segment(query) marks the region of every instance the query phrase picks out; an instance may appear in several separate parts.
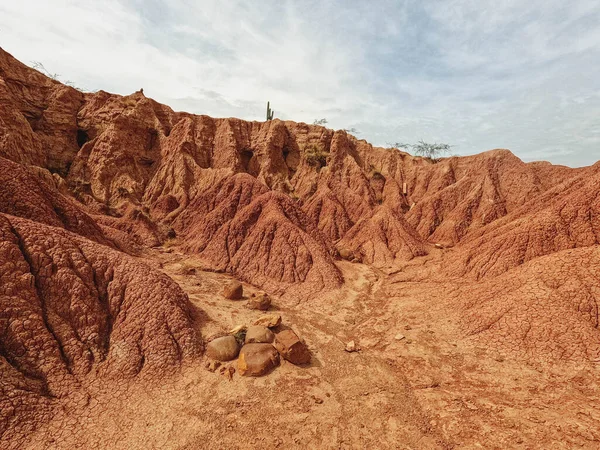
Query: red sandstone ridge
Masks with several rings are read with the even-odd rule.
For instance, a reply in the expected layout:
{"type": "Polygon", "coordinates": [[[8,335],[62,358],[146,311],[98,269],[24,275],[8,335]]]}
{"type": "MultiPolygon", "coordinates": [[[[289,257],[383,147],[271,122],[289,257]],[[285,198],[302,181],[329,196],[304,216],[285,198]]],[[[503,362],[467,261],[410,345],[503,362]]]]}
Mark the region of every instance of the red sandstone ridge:
{"type": "Polygon", "coordinates": [[[535,258],[571,248],[595,246],[600,242],[600,163],[582,171],[580,176],[569,179],[542,194],[504,218],[493,223],[473,234],[461,247],[462,251],[453,267],[453,273],[464,275],[468,274],[477,278],[497,275],[535,258]]]}
{"type": "MultiPolygon", "coordinates": [[[[26,161],[55,171],[56,179],[96,213],[95,220],[108,229],[128,234],[137,245],[155,246],[164,241],[172,226],[186,228],[185,222],[200,223],[206,237],[248,204],[233,202],[225,206],[219,201],[220,211],[198,221],[189,218],[202,216],[225,180],[234,174],[244,173],[260,184],[263,191],[274,190],[298,200],[299,207],[319,231],[319,239],[329,249],[352,230],[352,240],[368,218],[375,218],[374,228],[382,229],[381,217],[385,214],[388,229],[396,227],[388,249],[385,235],[371,230],[363,233],[366,246],[372,246],[368,236],[379,235],[378,254],[367,256],[367,261],[411,258],[421,253],[414,239],[454,244],[466,238],[469,234],[506,215],[558,182],[577,173],[570,169],[538,164],[524,164],[508,151],[497,151],[466,158],[449,158],[437,164],[394,150],[378,149],[341,131],[336,132],[321,127],[276,120],[262,123],[178,113],[138,93],[123,97],[100,91],[94,94],[71,93],[66,97],[53,97],[52,93],[63,88],[3,53],[4,94],[10,115],[20,117],[21,128],[12,127],[9,134],[31,134],[33,140],[50,142],[44,149],[60,147],[50,139],[62,139],[58,157],[55,150],[42,154],[38,151],[26,161]],[[390,212],[376,210],[389,191],[395,191],[394,200],[387,202],[390,212]],[[40,126],[32,126],[27,120],[33,107],[36,112],[40,126]],[[22,85],[27,85],[27,105],[22,100],[22,85]],[[392,244],[399,239],[406,241],[409,235],[411,244],[392,244]],[[61,114],[46,116],[47,112],[55,109],[61,114]]],[[[283,280],[302,280],[305,275],[268,278],[280,270],[264,270],[261,283],[277,283],[283,280]]],[[[7,141],[0,148],[3,154],[24,163],[13,141],[7,141]]],[[[189,251],[199,251],[197,243],[183,246],[189,251]]],[[[291,268],[291,272],[304,274],[307,269],[291,268]]],[[[364,244],[353,243],[356,250],[364,244]]]]}
{"type": "Polygon", "coordinates": [[[1,51],[3,137],[0,153],[15,161],[51,170],[53,183],[85,204],[95,215],[83,234],[95,229],[120,241],[128,235],[132,242],[145,247],[160,245],[174,229],[179,233],[181,249],[198,254],[216,269],[228,271],[256,284],[281,291],[290,284],[316,281],[316,287],[336,287],[341,280],[330,255],[335,245],[345,247],[369,264],[386,264],[394,260],[408,260],[425,252],[426,243],[458,244],[456,273],[487,271],[490,264],[503,269],[489,271],[497,274],[532,257],[565,248],[562,244],[523,254],[518,250],[497,261],[495,249],[508,234],[500,231],[497,237],[493,231],[524,206],[543,198],[555,185],[576,178],[581,171],[539,163],[526,164],[504,149],[463,158],[447,158],[437,163],[393,150],[376,148],[345,133],[316,126],[276,120],[260,123],[179,113],[144,96],[141,92],[124,97],[103,92],[84,94],[50,80],[1,51]],[[485,241],[482,253],[473,256],[468,244],[477,248],[485,241]],[[282,230],[294,238],[284,242],[282,230]],[[279,254],[281,244],[291,254],[279,254]],[[275,256],[267,248],[276,248],[275,256]],[[254,244],[244,241],[257,238],[254,244]]]}

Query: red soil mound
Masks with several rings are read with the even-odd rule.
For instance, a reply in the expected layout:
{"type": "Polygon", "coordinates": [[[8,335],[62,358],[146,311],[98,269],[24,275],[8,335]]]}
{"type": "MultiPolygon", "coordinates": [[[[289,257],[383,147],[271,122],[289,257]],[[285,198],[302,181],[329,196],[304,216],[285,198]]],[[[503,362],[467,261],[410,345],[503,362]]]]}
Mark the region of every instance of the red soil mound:
{"type": "Polygon", "coordinates": [[[218,183],[196,198],[174,223],[175,228],[180,235],[185,236],[187,242],[186,248],[193,252],[202,252],[218,229],[233,218],[239,210],[247,206],[257,197],[268,192],[268,188],[250,175],[241,173],[234,175],[218,183]]]}
{"type": "Polygon", "coordinates": [[[146,207],[138,208],[129,205],[122,216],[118,217],[113,217],[96,214],[94,218],[98,224],[120,231],[131,239],[134,244],[139,247],[154,247],[160,245],[166,240],[168,233],[168,228],[160,226],[150,218],[146,207]]]}
{"type": "Polygon", "coordinates": [[[477,278],[501,274],[511,268],[538,257],[571,248],[592,246],[600,243],[600,163],[585,170],[582,175],[568,180],[543,194],[508,216],[482,229],[464,242],[462,250],[452,269],[452,273],[460,275],[468,274],[477,278]]]}
{"type": "Polygon", "coordinates": [[[103,244],[112,245],[92,218],[84,212],[76,202],[62,195],[52,186],[47,183],[32,171],[23,166],[0,157],[0,212],[63,228],[103,244]]]}
{"type": "MultiPolygon", "coordinates": [[[[197,202],[200,211],[214,203],[214,209],[197,223],[184,218],[181,222],[187,222],[181,234],[186,237],[184,246],[188,251],[197,252],[216,269],[233,273],[240,279],[280,292],[295,283],[303,283],[315,290],[336,288],[341,284],[342,278],[331,257],[332,251],[322,236],[293,200],[281,193],[269,192],[256,196],[264,189],[258,182],[247,176],[236,176],[224,185],[216,196],[211,193],[205,199],[199,198],[197,202]]],[[[197,215],[192,211],[192,217],[197,215]]]]}
{"type": "Polygon", "coordinates": [[[575,171],[571,169],[541,164],[525,164],[507,150],[495,150],[470,157],[445,159],[438,163],[427,166],[424,170],[414,171],[408,182],[410,193],[410,201],[416,203],[407,215],[407,219],[417,230],[422,237],[431,241],[452,244],[459,242],[469,233],[482,227],[508,214],[566,178],[573,176],[575,171]]]}
{"type": "Polygon", "coordinates": [[[371,217],[359,220],[338,244],[338,248],[350,249],[363,263],[380,266],[390,264],[396,259],[409,260],[417,256],[425,255],[426,251],[421,239],[414,229],[408,224],[402,215],[387,205],[383,205],[377,209],[371,217]]]}
{"type": "Polygon", "coordinates": [[[600,337],[598,307],[600,300],[600,246],[562,251],[530,262],[499,277],[459,290],[459,298],[464,301],[463,326],[467,334],[478,338],[487,346],[512,357],[523,357],[535,361],[559,362],[563,361],[600,361],[600,337]]]}
{"type": "Polygon", "coordinates": [[[303,207],[303,209],[315,225],[330,241],[335,242],[342,238],[353,225],[347,214],[345,209],[334,194],[328,188],[323,188],[313,195],[303,207]]]}
{"type": "Polygon", "coordinates": [[[34,164],[66,174],[68,165],[78,151],[77,138],[77,112],[83,102],[84,95],[77,90],[49,78],[19,62],[0,48],[0,156],[25,164],[34,164]]]}
{"type": "Polygon", "coordinates": [[[127,256],[64,230],[0,213],[0,347],[0,436],[7,438],[29,431],[31,426],[48,417],[48,408],[53,404],[78,398],[73,392],[103,377],[114,377],[122,381],[140,375],[152,377],[175,368],[185,359],[196,355],[199,350],[197,337],[192,326],[187,297],[177,285],[166,276],[127,256]]]}

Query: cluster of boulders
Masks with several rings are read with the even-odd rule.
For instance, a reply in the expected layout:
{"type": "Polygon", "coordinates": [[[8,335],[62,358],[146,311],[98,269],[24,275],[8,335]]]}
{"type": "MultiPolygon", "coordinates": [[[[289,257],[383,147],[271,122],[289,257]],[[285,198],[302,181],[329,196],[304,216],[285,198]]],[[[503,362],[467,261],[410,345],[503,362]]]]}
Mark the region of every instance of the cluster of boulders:
{"type": "MultiPolygon", "coordinates": [[[[221,373],[226,374],[230,379],[235,371],[233,367],[226,368],[220,364],[237,358],[237,372],[243,376],[261,376],[267,374],[280,364],[280,357],[296,365],[308,364],[311,359],[310,352],[305,344],[294,331],[288,328],[282,330],[281,323],[281,316],[277,314],[266,314],[258,319],[251,325],[240,325],[230,330],[227,335],[217,337],[209,341],[206,348],[206,355],[208,359],[206,367],[213,372],[220,368],[221,373]]],[[[271,300],[267,293],[253,293],[248,297],[247,308],[264,311],[271,307],[271,300]]],[[[222,296],[231,300],[241,300],[245,298],[242,284],[236,281],[232,281],[223,288],[222,296]]]]}
{"type": "MultiPolygon", "coordinates": [[[[270,372],[280,364],[280,357],[296,365],[308,364],[311,359],[310,352],[305,344],[292,329],[280,330],[281,322],[281,316],[277,314],[268,314],[258,319],[250,326],[240,325],[231,330],[228,335],[217,337],[208,343],[206,349],[206,355],[209,359],[206,366],[209,370],[214,371],[224,362],[231,361],[237,358],[237,372],[243,376],[261,376],[270,372]]],[[[222,366],[221,371],[231,377],[233,368],[226,369],[222,366]]]]}

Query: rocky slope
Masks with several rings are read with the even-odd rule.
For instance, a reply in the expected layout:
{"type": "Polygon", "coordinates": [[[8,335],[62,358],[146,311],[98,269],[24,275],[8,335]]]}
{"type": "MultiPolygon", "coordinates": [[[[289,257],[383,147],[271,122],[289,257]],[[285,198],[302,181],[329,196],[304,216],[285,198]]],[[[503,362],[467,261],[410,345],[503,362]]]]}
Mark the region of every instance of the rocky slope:
{"type": "Polygon", "coordinates": [[[513,356],[526,354],[531,360],[552,362],[583,361],[600,362],[600,344],[598,298],[600,290],[600,279],[598,272],[600,265],[600,246],[591,247],[565,250],[531,261],[520,268],[512,270],[497,278],[472,285],[459,291],[464,301],[463,327],[468,335],[478,337],[485,345],[496,349],[503,354],[513,356]]]}
{"type": "Polygon", "coordinates": [[[581,171],[580,175],[570,178],[532,199],[510,214],[469,236],[463,243],[462,252],[455,265],[455,272],[461,275],[471,275],[477,278],[501,274],[514,267],[536,258],[570,248],[597,246],[600,242],[600,163],[581,171]]]}
{"type": "MultiPolygon", "coordinates": [[[[215,187],[234,174],[246,173],[267,189],[285,194],[298,203],[297,212],[303,223],[314,223],[321,235],[317,240],[323,254],[350,232],[355,237],[367,218],[372,217],[380,228],[382,215],[404,236],[410,236],[412,250],[400,251],[400,243],[383,256],[370,254],[366,261],[405,258],[424,253],[425,242],[455,244],[515,210],[555,185],[576,175],[577,170],[537,163],[526,165],[508,151],[498,150],[471,157],[446,159],[437,164],[399,151],[377,148],[346,133],[309,125],[275,120],[262,123],[178,113],[146,97],[140,92],[124,97],[106,93],[84,94],[43,77],[2,52],[2,100],[6,131],[0,154],[17,162],[33,164],[50,170],[82,202],[99,214],[101,223],[136,235],[135,242],[156,245],[164,241],[171,224],[181,222],[180,216],[199,214],[196,210],[201,199],[214,195],[215,187]],[[395,197],[387,203],[395,210],[378,209],[386,194],[393,191],[395,197]],[[20,147],[24,141],[16,136],[28,136],[27,150],[20,147]]],[[[277,283],[279,275],[262,277],[257,283],[277,283]]],[[[266,273],[279,274],[280,270],[266,269],[266,273]]],[[[234,265],[225,264],[225,270],[234,271],[234,265]]]]}
{"type": "Polygon", "coordinates": [[[51,417],[50,409],[74,400],[85,402],[85,385],[104,378],[126,379],[142,375],[161,376],[173,370],[185,359],[197,356],[201,348],[197,335],[192,326],[187,297],[179,287],[166,276],[119,252],[59,228],[5,214],[0,214],[0,373],[0,436],[10,439],[26,434],[32,425],[29,419],[40,420],[51,417]]]}

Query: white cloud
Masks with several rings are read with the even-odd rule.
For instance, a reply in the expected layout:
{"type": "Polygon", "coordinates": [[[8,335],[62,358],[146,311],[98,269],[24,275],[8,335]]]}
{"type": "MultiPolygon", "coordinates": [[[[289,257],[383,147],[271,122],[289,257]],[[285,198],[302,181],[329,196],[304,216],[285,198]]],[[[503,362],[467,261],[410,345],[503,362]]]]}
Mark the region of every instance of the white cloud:
{"type": "Polygon", "coordinates": [[[585,165],[600,159],[600,27],[600,4],[595,0],[560,1],[483,0],[375,1],[226,1],[147,0],[121,1],[23,1],[0,4],[0,39],[4,49],[26,63],[41,61],[51,71],[88,89],[103,89],[128,95],[143,86],[146,94],[177,109],[216,116],[235,116],[251,120],[263,120],[266,100],[270,100],[278,117],[308,122],[326,116],[331,126],[339,128],[357,127],[361,136],[378,145],[398,141],[434,140],[454,143],[456,152],[466,154],[498,147],[509,148],[524,160],[547,159],[560,164],[585,165]]]}

